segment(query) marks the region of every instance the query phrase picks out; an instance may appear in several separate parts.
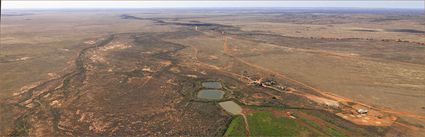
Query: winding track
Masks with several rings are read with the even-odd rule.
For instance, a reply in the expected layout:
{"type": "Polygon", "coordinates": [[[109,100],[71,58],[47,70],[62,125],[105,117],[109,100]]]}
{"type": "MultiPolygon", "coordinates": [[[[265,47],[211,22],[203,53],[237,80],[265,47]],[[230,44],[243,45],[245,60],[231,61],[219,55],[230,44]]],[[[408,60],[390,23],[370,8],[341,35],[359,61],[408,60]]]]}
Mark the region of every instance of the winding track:
{"type": "MultiPolygon", "coordinates": [[[[256,69],[273,74],[281,78],[298,84],[310,89],[323,96],[336,101],[344,103],[351,102],[365,106],[379,111],[397,115],[401,115],[409,117],[421,119],[425,119],[425,116],[419,115],[412,113],[400,111],[396,111],[391,109],[376,107],[371,106],[361,102],[355,101],[351,99],[340,96],[327,91],[322,90],[290,77],[286,75],[263,67],[256,64],[251,63],[238,57],[234,56],[230,53],[230,49],[231,49],[227,43],[228,39],[233,39],[235,38],[229,36],[223,35],[223,53],[236,60],[244,64],[256,69]]],[[[236,76],[243,78],[249,81],[253,81],[253,80],[245,76],[223,70],[219,67],[206,63],[202,62],[198,60],[197,62],[201,64],[220,71],[223,72],[236,76]]],[[[195,50],[195,58],[198,59],[198,51],[195,47],[191,47],[195,50]]],[[[405,64],[418,66],[422,66],[424,65],[411,63],[403,62],[405,64]]],[[[218,32],[221,30],[215,30],[218,32]]],[[[177,24],[172,24],[175,25],[177,24]]],[[[224,33],[219,33],[222,34],[224,33]]],[[[238,34],[233,34],[236,35],[238,34]]],[[[368,59],[370,58],[365,58],[368,59]]]]}
{"type": "MultiPolygon", "coordinates": [[[[257,69],[260,70],[273,74],[283,79],[285,79],[301,85],[310,89],[318,93],[323,96],[334,100],[340,102],[344,103],[351,102],[358,104],[384,112],[392,114],[401,115],[421,119],[425,119],[425,116],[415,114],[407,112],[391,110],[392,109],[380,108],[371,106],[351,99],[336,95],[330,92],[326,92],[320,89],[314,87],[302,82],[275,71],[270,70],[261,66],[251,63],[238,57],[232,56],[230,52],[225,53],[230,55],[228,56],[232,57],[242,63],[257,69]]],[[[226,45],[227,40],[225,41],[224,42],[224,46],[228,49],[227,43],[226,45]]],[[[228,51],[227,49],[225,52],[228,51]]]]}
{"type": "MultiPolygon", "coordinates": [[[[52,92],[59,90],[68,90],[70,80],[80,75],[85,75],[84,61],[84,57],[87,52],[92,49],[104,46],[113,40],[114,35],[109,36],[109,37],[98,44],[83,49],[78,53],[78,57],[75,61],[75,70],[71,72],[66,74],[61,77],[44,82],[35,87],[28,90],[25,94],[31,95],[30,98],[24,98],[18,101],[15,105],[23,107],[22,103],[28,104],[33,102],[39,100],[40,97],[52,92]],[[43,93],[36,97],[31,97],[33,93],[44,89],[46,86],[58,81],[62,81],[60,85],[53,90],[49,90],[43,93]],[[29,99],[33,99],[29,103],[27,102],[29,99]]],[[[237,57],[230,55],[229,48],[227,44],[227,39],[226,35],[223,49],[224,53],[240,62],[256,69],[271,73],[283,79],[285,79],[304,86],[320,94],[325,97],[333,99],[339,102],[354,102],[353,100],[336,95],[329,92],[324,91],[292,78],[278,72],[273,71],[247,61],[237,57]]],[[[206,63],[202,62],[198,60],[198,49],[192,47],[195,51],[195,58],[200,66],[204,66],[242,78],[253,81],[250,78],[242,75],[223,70],[216,66],[206,63]]],[[[407,116],[421,119],[425,119],[425,116],[418,115],[406,112],[390,110],[391,109],[378,108],[367,105],[363,103],[355,102],[355,103],[370,107],[381,111],[393,114],[407,116]]],[[[34,108],[32,109],[27,109],[27,112],[21,115],[17,120],[23,120],[30,115],[34,108]]],[[[247,121],[244,115],[244,119],[246,122],[246,127],[249,136],[249,129],[247,121]]],[[[179,25],[178,23],[173,25],[179,25]]],[[[16,135],[15,133],[11,135],[16,135]]]]}

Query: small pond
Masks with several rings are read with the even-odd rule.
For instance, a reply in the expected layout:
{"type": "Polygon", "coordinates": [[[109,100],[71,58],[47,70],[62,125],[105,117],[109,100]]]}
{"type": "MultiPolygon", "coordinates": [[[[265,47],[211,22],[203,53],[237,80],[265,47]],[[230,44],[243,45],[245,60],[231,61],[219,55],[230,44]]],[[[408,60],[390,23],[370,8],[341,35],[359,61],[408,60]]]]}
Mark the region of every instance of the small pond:
{"type": "Polygon", "coordinates": [[[236,103],[232,101],[228,101],[224,102],[220,102],[219,105],[225,110],[233,115],[243,114],[242,113],[242,108],[236,103]]]}
{"type": "Polygon", "coordinates": [[[221,90],[211,89],[203,89],[199,91],[197,95],[198,98],[213,100],[218,100],[222,99],[225,93],[225,92],[221,90]]]}
{"type": "Polygon", "coordinates": [[[216,89],[221,89],[222,87],[221,83],[219,82],[213,81],[209,81],[211,82],[202,82],[202,86],[203,88],[216,89]]]}

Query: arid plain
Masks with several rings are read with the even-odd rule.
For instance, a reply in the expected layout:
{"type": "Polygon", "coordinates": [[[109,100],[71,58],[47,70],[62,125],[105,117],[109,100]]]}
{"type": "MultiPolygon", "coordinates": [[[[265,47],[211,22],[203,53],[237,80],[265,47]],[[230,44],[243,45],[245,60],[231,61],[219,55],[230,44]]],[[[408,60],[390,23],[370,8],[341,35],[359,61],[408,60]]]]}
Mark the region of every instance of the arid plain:
{"type": "Polygon", "coordinates": [[[0,79],[0,135],[19,136],[206,136],[395,136],[425,136],[425,25],[423,11],[415,10],[370,10],[346,9],[330,10],[308,9],[153,9],[146,10],[5,10],[1,14],[0,79]],[[228,110],[223,104],[228,101],[236,103],[237,109],[228,110]],[[203,98],[200,92],[221,91],[210,95],[217,98],[203,98]],[[215,83],[210,86],[206,82],[215,83]]]}

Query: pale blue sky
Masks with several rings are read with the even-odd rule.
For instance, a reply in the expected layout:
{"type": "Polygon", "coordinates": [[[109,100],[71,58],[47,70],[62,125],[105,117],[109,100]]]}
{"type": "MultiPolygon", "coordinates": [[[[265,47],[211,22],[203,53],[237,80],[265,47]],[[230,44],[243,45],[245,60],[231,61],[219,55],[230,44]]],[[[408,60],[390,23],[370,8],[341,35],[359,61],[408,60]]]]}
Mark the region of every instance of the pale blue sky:
{"type": "Polygon", "coordinates": [[[384,1],[380,0],[368,1],[349,1],[345,0],[337,1],[319,1],[314,1],[3,1],[2,9],[17,9],[24,8],[22,9],[35,8],[57,8],[61,9],[66,8],[178,8],[193,7],[197,8],[216,7],[336,7],[373,8],[399,8],[420,9],[424,9],[424,1],[384,1]]]}

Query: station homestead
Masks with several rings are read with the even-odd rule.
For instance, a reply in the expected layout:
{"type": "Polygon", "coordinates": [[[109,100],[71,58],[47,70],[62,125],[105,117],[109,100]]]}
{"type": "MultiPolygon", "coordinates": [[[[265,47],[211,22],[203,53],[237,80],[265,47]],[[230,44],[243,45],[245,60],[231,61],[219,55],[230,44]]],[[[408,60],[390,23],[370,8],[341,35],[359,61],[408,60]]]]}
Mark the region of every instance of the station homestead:
{"type": "Polygon", "coordinates": [[[359,11],[355,9],[344,11],[265,9],[228,10],[222,9],[196,10],[171,9],[167,11],[147,10],[82,11],[75,12],[59,11],[2,11],[0,66],[0,135],[9,136],[425,136],[425,95],[425,33],[423,12],[401,10],[389,13],[385,11],[359,11]]]}

